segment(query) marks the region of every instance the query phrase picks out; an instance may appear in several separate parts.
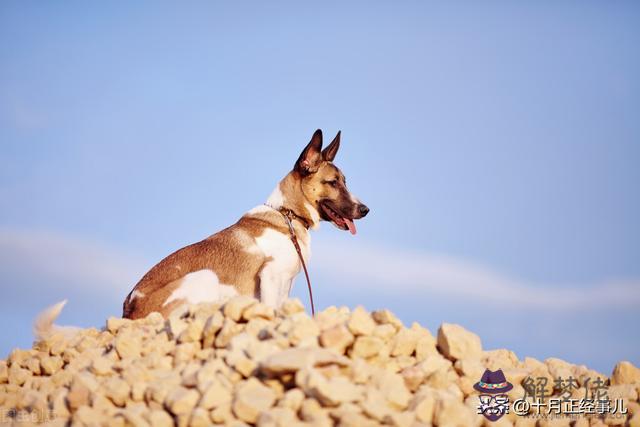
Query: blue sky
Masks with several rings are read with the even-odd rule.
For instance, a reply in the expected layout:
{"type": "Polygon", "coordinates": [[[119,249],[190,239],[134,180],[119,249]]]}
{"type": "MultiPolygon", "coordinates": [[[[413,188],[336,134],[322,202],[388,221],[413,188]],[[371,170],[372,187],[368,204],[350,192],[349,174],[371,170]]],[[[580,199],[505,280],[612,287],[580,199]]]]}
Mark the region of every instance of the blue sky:
{"type": "MultiPolygon", "coordinates": [[[[119,315],[122,299],[143,273],[167,254],[233,223],[245,211],[264,201],[280,178],[286,174],[315,129],[323,128],[326,140],[342,129],[342,146],[336,160],[347,176],[351,190],[372,209],[354,237],[325,224],[313,237],[311,270],[317,306],[364,304],[369,309],[390,307],[407,323],[418,320],[435,332],[441,322],[457,322],[481,335],[485,348],[511,348],[521,357],[559,357],[609,373],[615,362],[624,358],[640,365],[640,330],[629,327],[640,320],[640,171],[640,50],[640,5],[633,2],[331,2],[312,6],[298,2],[214,3],[109,2],[104,4],[4,2],[0,5],[0,288],[0,322],[0,351],[4,356],[15,346],[30,346],[30,321],[44,306],[68,297],[61,323],[101,326],[108,315],[119,315]]],[[[305,282],[299,277],[293,294],[306,301],[305,282]]]]}

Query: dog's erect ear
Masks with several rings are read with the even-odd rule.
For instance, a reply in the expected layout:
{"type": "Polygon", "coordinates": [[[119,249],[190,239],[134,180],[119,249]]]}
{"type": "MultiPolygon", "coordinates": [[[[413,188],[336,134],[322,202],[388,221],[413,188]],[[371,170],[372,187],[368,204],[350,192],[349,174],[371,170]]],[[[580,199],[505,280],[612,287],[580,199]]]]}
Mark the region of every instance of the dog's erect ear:
{"type": "Polygon", "coordinates": [[[339,131],[334,139],[322,152],[322,156],[324,160],[331,162],[333,161],[335,157],[340,146],[340,141],[341,131],[339,131]]]}
{"type": "Polygon", "coordinates": [[[321,151],[322,147],[322,132],[319,128],[313,135],[311,140],[300,155],[294,167],[294,169],[303,176],[308,175],[317,171],[319,165],[322,160],[322,155],[321,151]]]}

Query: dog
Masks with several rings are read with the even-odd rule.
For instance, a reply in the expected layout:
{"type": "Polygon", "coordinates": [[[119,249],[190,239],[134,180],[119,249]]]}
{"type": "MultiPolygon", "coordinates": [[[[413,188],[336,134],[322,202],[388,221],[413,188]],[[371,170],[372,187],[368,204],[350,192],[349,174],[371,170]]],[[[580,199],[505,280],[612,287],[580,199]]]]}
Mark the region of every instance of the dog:
{"type": "Polygon", "coordinates": [[[322,133],[319,128],[299,156],[292,170],[281,180],[265,203],[248,211],[233,225],[201,241],[182,248],[162,260],[143,276],[123,302],[123,317],[133,319],[142,318],[155,311],[165,316],[184,303],[220,302],[236,295],[252,296],[269,306],[278,308],[289,295],[293,280],[300,270],[302,258],[306,264],[310,256],[310,229],[317,229],[321,221],[328,221],[340,229],[356,234],[354,221],[367,215],[369,208],[348,191],[344,175],[333,163],[340,146],[340,131],[326,148],[322,149],[322,133]]]}

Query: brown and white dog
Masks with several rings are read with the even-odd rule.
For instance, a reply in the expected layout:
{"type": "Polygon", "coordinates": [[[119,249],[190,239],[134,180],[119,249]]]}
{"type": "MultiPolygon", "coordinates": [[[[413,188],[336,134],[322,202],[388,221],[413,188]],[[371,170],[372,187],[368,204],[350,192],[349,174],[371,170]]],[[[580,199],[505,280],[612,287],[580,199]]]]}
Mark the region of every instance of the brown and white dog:
{"type": "Polygon", "coordinates": [[[300,272],[301,264],[290,235],[289,220],[300,245],[305,264],[310,257],[310,240],[309,229],[316,229],[321,220],[329,221],[339,228],[355,234],[356,228],[353,221],[366,215],[370,210],[348,191],[344,175],[333,163],[340,145],[340,132],[326,148],[322,151],[322,132],[318,129],[299,157],[293,169],[279,183],[265,204],[257,206],[246,213],[233,225],[199,242],[185,247],[173,253],[154,266],[136,285],[123,303],[123,317],[135,319],[156,311],[166,316],[179,305],[186,303],[217,302],[238,294],[256,297],[266,304],[277,309],[288,296],[294,277],[300,272]]]}

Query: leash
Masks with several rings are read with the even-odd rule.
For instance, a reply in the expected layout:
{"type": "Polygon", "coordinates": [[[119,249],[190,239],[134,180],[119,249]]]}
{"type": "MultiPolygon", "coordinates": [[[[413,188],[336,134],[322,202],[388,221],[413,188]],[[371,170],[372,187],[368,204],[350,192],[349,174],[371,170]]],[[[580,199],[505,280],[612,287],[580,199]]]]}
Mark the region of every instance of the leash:
{"type": "MultiPolygon", "coordinates": [[[[311,284],[308,272],[295,231],[290,216],[296,216],[291,210],[282,208],[278,209],[272,207],[272,209],[276,210],[282,214],[286,221],[289,228],[291,240],[295,248],[302,265],[305,275],[308,287],[312,316],[315,316],[315,309],[314,304],[311,284]]],[[[300,218],[301,222],[308,228],[305,219],[300,218]]],[[[272,206],[266,205],[270,207],[272,206]]]]}
{"type": "Polygon", "coordinates": [[[301,251],[291,220],[287,215],[283,213],[283,215],[286,219],[289,227],[290,235],[291,239],[296,250],[299,258],[302,264],[306,279],[308,287],[311,308],[312,312],[312,316],[315,316],[315,311],[313,298],[312,289],[306,265],[303,257],[301,251]]]}

